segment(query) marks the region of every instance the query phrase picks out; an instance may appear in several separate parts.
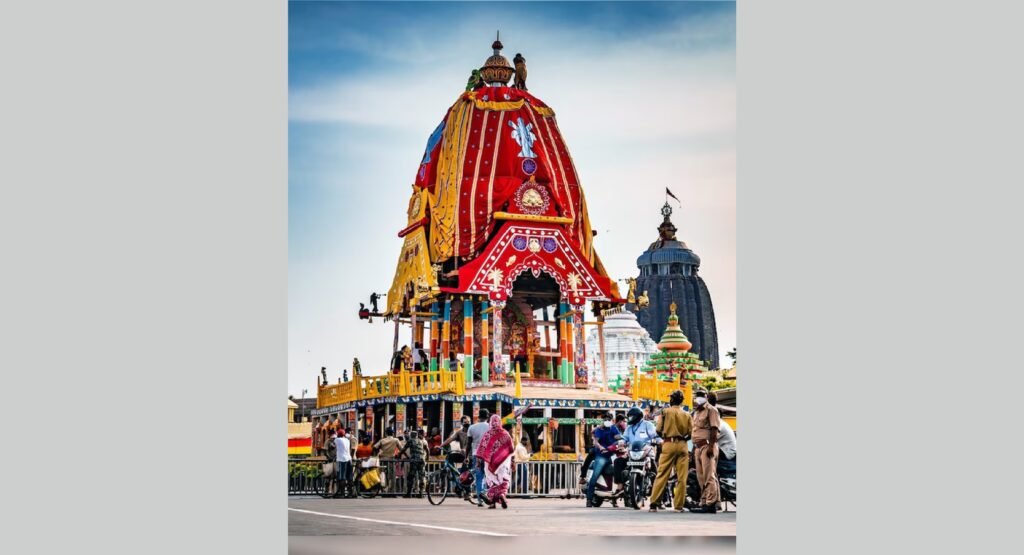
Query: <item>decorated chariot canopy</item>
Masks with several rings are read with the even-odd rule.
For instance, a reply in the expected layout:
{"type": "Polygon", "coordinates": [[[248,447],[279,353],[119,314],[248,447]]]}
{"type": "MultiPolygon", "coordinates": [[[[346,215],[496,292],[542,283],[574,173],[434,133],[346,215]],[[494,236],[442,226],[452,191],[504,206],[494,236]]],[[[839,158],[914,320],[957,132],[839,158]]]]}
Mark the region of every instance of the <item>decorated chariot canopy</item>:
{"type": "Polygon", "coordinates": [[[544,282],[549,290],[557,285],[559,296],[572,306],[604,301],[607,307],[622,302],[615,281],[610,279],[593,246],[593,234],[585,197],[571,156],[557,124],[554,110],[525,89],[525,58],[517,53],[515,67],[500,53],[503,44],[495,40],[492,55],[479,70],[474,70],[467,86],[430,135],[413,184],[407,212],[407,226],[398,233],[404,241],[391,289],[388,294],[386,316],[408,315],[413,307],[446,294],[479,294],[500,302],[508,299],[518,278],[525,275],[544,282]],[[507,85],[515,73],[515,84],[507,85]]]}

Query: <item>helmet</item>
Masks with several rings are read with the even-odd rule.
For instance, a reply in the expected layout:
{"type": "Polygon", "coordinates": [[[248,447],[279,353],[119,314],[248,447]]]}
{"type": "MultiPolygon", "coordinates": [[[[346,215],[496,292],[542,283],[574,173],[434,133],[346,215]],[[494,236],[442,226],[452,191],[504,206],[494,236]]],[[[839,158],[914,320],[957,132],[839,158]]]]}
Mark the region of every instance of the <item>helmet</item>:
{"type": "Polygon", "coordinates": [[[627,417],[629,424],[634,425],[638,424],[643,418],[643,414],[642,410],[638,407],[633,407],[628,410],[627,417]]]}

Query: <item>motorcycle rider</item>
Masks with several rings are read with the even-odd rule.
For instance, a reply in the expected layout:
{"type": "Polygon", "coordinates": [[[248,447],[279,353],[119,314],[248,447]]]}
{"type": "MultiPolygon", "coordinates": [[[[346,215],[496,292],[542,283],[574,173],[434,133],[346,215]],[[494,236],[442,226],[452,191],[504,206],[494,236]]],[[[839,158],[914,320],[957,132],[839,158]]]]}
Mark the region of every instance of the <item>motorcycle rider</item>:
{"type": "MultiPolygon", "coordinates": [[[[587,452],[587,454],[581,466],[581,470],[579,480],[579,485],[584,489],[587,484],[586,475],[596,456],[599,451],[598,447],[591,447],[587,452]]],[[[624,430],[625,426],[624,422],[625,418],[620,415],[621,425],[617,424],[620,432],[624,430]]],[[[613,413],[609,412],[603,416],[607,418],[613,413]]]]}
{"type": "Polygon", "coordinates": [[[591,466],[593,471],[586,490],[587,502],[586,507],[593,507],[594,490],[598,479],[607,465],[611,463],[611,450],[615,445],[620,435],[618,428],[613,424],[614,414],[609,411],[604,416],[604,421],[600,427],[595,428],[593,435],[595,456],[591,466]]]}
{"type": "Polygon", "coordinates": [[[692,423],[690,415],[682,410],[683,393],[678,389],[671,393],[669,400],[670,406],[664,410],[656,427],[656,432],[664,441],[659,461],[659,467],[652,493],[650,512],[657,512],[670,474],[674,468],[678,477],[673,499],[675,512],[683,512],[686,495],[686,480],[689,455],[686,442],[692,431],[692,423]]]}
{"type": "Polygon", "coordinates": [[[643,411],[638,407],[632,407],[627,414],[627,424],[623,436],[629,446],[632,442],[638,440],[644,443],[644,445],[648,444],[659,437],[654,423],[644,419],[643,411]]]}

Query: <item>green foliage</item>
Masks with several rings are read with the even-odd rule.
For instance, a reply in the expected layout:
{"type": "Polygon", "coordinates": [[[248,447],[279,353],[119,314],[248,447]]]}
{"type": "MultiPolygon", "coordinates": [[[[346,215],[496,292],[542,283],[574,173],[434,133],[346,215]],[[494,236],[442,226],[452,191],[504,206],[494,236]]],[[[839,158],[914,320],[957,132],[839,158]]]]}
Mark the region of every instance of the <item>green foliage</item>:
{"type": "Polygon", "coordinates": [[[289,476],[296,477],[304,476],[307,478],[315,478],[322,475],[322,470],[321,463],[289,463],[289,476]]]}
{"type": "Polygon", "coordinates": [[[736,380],[722,380],[714,376],[710,376],[701,380],[700,385],[701,388],[708,391],[713,391],[723,389],[736,388],[736,380]]]}

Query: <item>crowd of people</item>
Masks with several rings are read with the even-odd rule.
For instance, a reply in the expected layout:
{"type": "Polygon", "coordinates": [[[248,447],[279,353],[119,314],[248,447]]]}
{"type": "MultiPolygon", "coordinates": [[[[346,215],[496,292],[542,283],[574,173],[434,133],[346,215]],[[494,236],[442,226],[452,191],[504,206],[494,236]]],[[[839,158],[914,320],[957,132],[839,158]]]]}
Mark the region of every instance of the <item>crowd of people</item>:
{"type": "Polygon", "coordinates": [[[716,394],[698,390],[694,396],[694,410],[690,413],[682,410],[683,393],[677,390],[670,395],[669,406],[658,415],[652,411],[645,412],[638,407],[631,408],[626,415],[615,416],[610,412],[606,414],[603,424],[593,431],[593,443],[581,469],[580,484],[586,488],[587,507],[595,506],[594,499],[596,483],[607,465],[614,464],[613,477],[614,487],[620,490],[624,487],[627,459],[612,457],[616,444],[623,440],[627,446],[638,442],[642,445],[655,444],[657,448],[657,472],[651,494],[650,512],[656,512],[665,508],[662,501],[668,483],[674,472],[677,479],[673,497],[673,509],[678,512],[713,513],[718,511],[720,504],[718,477],[719,471],[736,473],[736,438],[731,426],[719,415],[716,394]],[[687,482],[692,456],[701,493],[699,499],[687,500],[687,482]],[[592,467],[592,472],[588,482],[585,477],[592,467]]]}
{"type": "MultiPolygon", "coordinates": [[[[734,431],[720,415],[714,393],[695,392],[693,413],[682,410],[683,393],[677,390],[671,394],[668,407],[659,412],[632,407],[625,415],[609,413],[592,434],[593,443],[581,467],[580,484],[585,490],[588,507],[594,506],[595,485],[607,465],[613,465],[614,487],[620,489],[625,486],[626,458],[612,456],[616,443],[657,445],[657,471],[652,490],[650,512],[665,509],[662,500],[671,475],[677,476],[672,508],[677,512],[716,513],[719,507],[718,472],[736,473],[736,439],[734,431]],[[687,481],[692,459],[701,491],[699,499],[687,499],[687,481]],[[591,468],[592,472],[588,482],[585,477],[591,468]]],[[[446,461],[470,471],[473,477],[472,489],[467,487],[462,498],[480,507],[507,508],[509,490],[514,478],[521,491],[527,491],[530,483],[527,462],[531,457],[529,438],[524,436],[517,444],[510,433],[511,425],[502,425],[501,417],[481,408],[476,424],[467,416],[463,416],[458,427],[446,438],[442,438],[437,427],[427,430],[409,429],[406,434],[397,436],[392,428],[386,429],[384,437],[374,442],[370,435],[361,433],[354,444],[350,427],[331,430],[323,445],[325,456],[335,463],[336,478],[342,490],[354,493],[353,463],[376,456],[383,460],[403,460],[406,464],[397,466],[405,482],[405,497],[412,497],[416,484],[421,486],[418,496],[422,496],[427,455],[438,456],[446,451],[446,461]]]]}
{"type": "MultiPolygon", "coordinates": [[[[508,507],[507,496],[517,463],[525,463],[531,456],[526,438],[517,446],[510,433],[510,425],[503,426],[498,415],[482,409],[479,414],[479,421],[471,425],[469,416],[462,417],[459,427],[443,440],[436,426],[428,432],[410,428],[405,435],[397,436],[392,428],[385,430],[385,436],[374,443],[370,434],[360,433],[358,444],[351,443],[352,430],[348,428],[331,429],[323,445],[323,451],[328,460],[335,463],[336,478],[340,491],[354,496],[354,463],[375,456],[383,460],[402,460],[406,465],[396,465],[405,483],[405,498],[413,497],[414,486],[421,485],[420,492],[415,495],[421,497],[425,476],[424,471],[428,455],[439,456],[443,449],[447,451],[446,460],[469,467],[474,477],[475,499],[466,491],[463,499],[492,509],[500,505],[503,509],[508,507]]],[[[520,483],[528,485],[528,472],[523,465],[519,474],[520,483]]]]}

